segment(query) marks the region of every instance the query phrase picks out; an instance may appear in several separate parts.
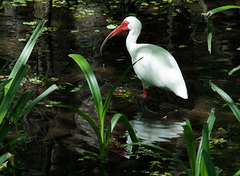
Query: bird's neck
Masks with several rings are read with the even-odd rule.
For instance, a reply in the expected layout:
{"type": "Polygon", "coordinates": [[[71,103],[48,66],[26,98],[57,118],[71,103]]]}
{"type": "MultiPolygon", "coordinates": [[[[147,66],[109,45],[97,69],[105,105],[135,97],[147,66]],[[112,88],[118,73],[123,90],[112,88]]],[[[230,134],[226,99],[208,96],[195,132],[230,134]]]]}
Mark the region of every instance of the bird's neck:
{"type": "Polygon", "coordinates": [[[130,30],[126,40],[126,43],[127,49],[130,54],[130,56],[133,51],[137,43],[136,43],[141,31],[142,30],[137,29],[134,29],[130,30]]]}

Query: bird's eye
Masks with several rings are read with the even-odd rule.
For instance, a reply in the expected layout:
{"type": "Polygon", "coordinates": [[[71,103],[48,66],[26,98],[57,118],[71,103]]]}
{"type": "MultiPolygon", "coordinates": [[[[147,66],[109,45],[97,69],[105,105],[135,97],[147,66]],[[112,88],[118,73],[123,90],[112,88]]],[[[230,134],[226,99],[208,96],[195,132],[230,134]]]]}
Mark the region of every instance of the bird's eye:
{"type": "Polygon", "coordinates": [[[127,22],[124,22],[124,25],[127,25],[127,22]]]}

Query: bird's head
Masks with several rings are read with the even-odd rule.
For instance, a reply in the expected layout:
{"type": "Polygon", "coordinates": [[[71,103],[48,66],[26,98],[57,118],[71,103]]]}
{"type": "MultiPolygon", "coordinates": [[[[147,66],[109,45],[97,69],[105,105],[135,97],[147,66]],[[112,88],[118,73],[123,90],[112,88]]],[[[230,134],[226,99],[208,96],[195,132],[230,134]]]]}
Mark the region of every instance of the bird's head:
{"type": "Polygon", "coordinates": [[[101,52],[103,47],[108,40],[112,37],[121,32],[126,32],[130,31],[134,29],[138,29],[141,30],[142,26],[141,22],[135,17],[131,16],[130,16],[126,18],[125,18],[121,24],[114,30],[108,35],[104,41],[101,46],[100,51],[101,52]]]}

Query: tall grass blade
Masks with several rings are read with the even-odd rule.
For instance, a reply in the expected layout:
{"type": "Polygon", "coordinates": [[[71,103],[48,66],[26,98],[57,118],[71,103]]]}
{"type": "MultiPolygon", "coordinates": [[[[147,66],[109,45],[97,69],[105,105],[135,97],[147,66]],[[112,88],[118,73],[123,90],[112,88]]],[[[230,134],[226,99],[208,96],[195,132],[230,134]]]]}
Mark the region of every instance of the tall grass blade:
{"type": "Polygon", "coordinates": [[[32,92],[30,91],[28,91],[24,93],[20,95],[20,96],[16,102],[15,103],[12,110],[9,110],[10,112],[8,116],[8,118],[10,121],[11,122],[16,122],[18,119],[19,114],[23,109],[26,105],[30,99],[32,95],[32,92]]]}
{"type": "Polygon", "coordinates": [[[179,163],[182,167],[188,176],[192,176],[192,175],[188,169],[181,160],[169,151],[163,148],[152,144],[138,143],[132,143],[130,144],[126,144],[122,145],[123,147],[127,146],[136,145],[140,145],[149,147],[157,149],[163,151],[175,159],[175,161],[179,163]]]}
{"type": "Polygon", "coordinates": [[[234,102],[228,94],[227,94],[221,89],[212,82],[210,82],[211,88],[219,94],[228,105],[231,109],[234,114],[239,122],[240,122],[240,111],[238,107],[236,106],[234,102]]]}
{"type": "Polygon", "coordinates": [[[90,89],[94,100],[97,112],[97,116],[98,114],[100,125],[103,120],[104,122],[104,119],[99,118],[102,116],[103,106],[101,94],[98,83],[94,74],[90,66],[86,60],[80,55],[76,54],[70,54],[69,57],[70,57],[75,60],[75,61],[79,66],[82,70],[86,78],[90,89]]]}
{"type": "Polygon", "coordinates": [[[240,65],[234,68],[228,72],[228,75],[232,75],[232,74],[240,69],[240,65]]]}
{"type": "Polygon", "coordinates": [[[39,102],[44,98],[54,91],[58,89],[58,88],[55,84],[51,86],[36,98],[32,101],[26,106],[22,109],[22,111],[18,114],[18,118],[15,118],[15,122],[17,121],[24,115],[29,111],[39,102]]]}
{"type": "Polygon", "coordinates": [[[192,174],[194,175],[195,171],[196,155],[196,144],[192,129],[189,119],[186,119],[186,125],[183,126],[184,130],[184,132],[186,144],[189,160],[192,174]]]}
{"type": "Polygon", "coordinates": [[[200,165],[201,167],[201,175],[207,175],[206,163],[204,162],[203,153],[204,149],[207,153],[209,153],[208,144],[208,135],[209,133],[208,128],[208,124],[205,124],[203,129],[202,140],[201,138],[201,143],[198,150],[200,151],[201,161],[200,165]]]}
{"type": "Polygon", "coordinates": [[[212,107],[211,112],[207,120],[208,128],[208,138],[209,138],[212,131],[213,126],[215,122],[216,118],[214,114],[215,114],[215,109],[213,108],[212,107]]]}
{"type": "Polygon", "coordinates": [[[216,176],[216,175],[215,171],[214,166],[209,155],[209,153],[204,150],[203,149],[202,155],[203,153],[203,157],[205,164],[207,172],[207,174],[205,175],[210,176],[216,176]]]}
{"type": "Polygon", "coordinates": [[[208,140],[210,136],[211,131],[215,120],[214,112],[214,108],[213,110],[212,108],[211,113],[208,118],[207,122],[204,126],[202,136],[202,138],[199,145],[196,159],[196,163],[195,176],[199,176],[201,172],[201,175],[207,174],[207,172],[203,157],[202,152],[204,149],[208,154],[209,149],[208,148],[208,140]]]}
{"type": "Polygon", "coordinates": [[[1,103],[0,106],[1,111],[0,112],[0,125],[9,108],[14,97],[17,92],[19,86],[23,78],[26,74],[29,68],[30,67],[26,65],[22,65],[19,70],[12,82],[11,87],[10,86],[9,90],[1,103]]]}
{"type": "Polygon", "coordinates": [[[216,13],[226,10],[238,8],[240,8],[240,6],[234,5],[225,5],[227,6],[222,6],[211,10],[207,12],[207,14],[208,18],[215,14],[216,13]]]}
{"type": "MultiPolygon", "coordinates": [[[[20,69],[23,64],[27,64],[26,63],[30,55],[37,40],[41,32],[46,21],[43,19],[38,25],[31,36],[24,48],[22,52],[14,66],[13,71],[12,69],[10,76],[9,74],[9,79],[14,78],[20,69]]],[[[9,87],[11,87],[10,86],[12,82],[11,82],[6,86],[9,87]]]]}
{"type": "Polygon", "coordinates": [[[132,142],[136,143],[137,142],[138,142],[136,135],[129,121],[126,116],[120,113],[118,113],[114,115],[112,119],[110,124],[109,125],[108,129],[106,133],[105,142],[105,147],[109,146],[108,145],[109,140],[112,133],[119,119],[122,118],[123,121],[129,133],[129,135],[131,138],[132,142]]]}
{"type": "Polygon", "coordinates": [[[212,36],[213,26],[211,19],[210,21],[210,17],[216,13],[226,10],[237,8],[240,8],[240,6],[232,5],[228,5],[226,6],[222,6],[211,10],[206,13],[207,19],[207,38],[208,50],[211,55],[212,40],[212,36]]]}
{"type": "Polygon", "coordinates": [[[25,139],[26,137],[26,135],[24,135],[22,136],[12,140],[9,142],[4,146],[5,148],[9,146],[13,145],[25,139]]]}

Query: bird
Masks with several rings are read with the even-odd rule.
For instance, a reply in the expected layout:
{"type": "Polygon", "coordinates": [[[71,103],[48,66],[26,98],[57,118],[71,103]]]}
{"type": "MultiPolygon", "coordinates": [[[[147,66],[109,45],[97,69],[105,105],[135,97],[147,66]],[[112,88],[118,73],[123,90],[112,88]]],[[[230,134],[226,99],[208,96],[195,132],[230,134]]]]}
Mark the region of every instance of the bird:
{"type": "Polygon", "coordinates": [[[176,95],[184,99],[188,99],[188,93],[185,82],[180,69],[174,57],[165,49],[159,46],[151,44],[141,43],[137,43],[137,40],[141,32],[142,28],[142,24],[137,18],[133,16],[128,16],[130,17],[125,18],[121,24],[106,37],[102,44],[100,48],[100,52],[102,53],[103,47],[110,38],[121,32],[128,32],[126,40],[126,46],[131,58],[134,70],[139,79],[141,80],[143,88],[143,92],[142,97],[146,98],[147,94],[146,89],[152,86],[154,87],[158,87],[167,91],[171,91],[176,95]]]}

